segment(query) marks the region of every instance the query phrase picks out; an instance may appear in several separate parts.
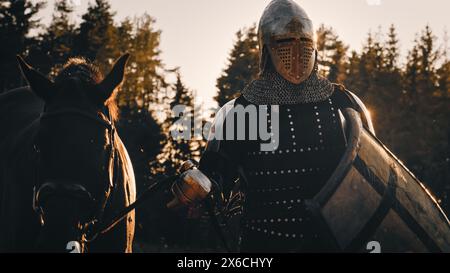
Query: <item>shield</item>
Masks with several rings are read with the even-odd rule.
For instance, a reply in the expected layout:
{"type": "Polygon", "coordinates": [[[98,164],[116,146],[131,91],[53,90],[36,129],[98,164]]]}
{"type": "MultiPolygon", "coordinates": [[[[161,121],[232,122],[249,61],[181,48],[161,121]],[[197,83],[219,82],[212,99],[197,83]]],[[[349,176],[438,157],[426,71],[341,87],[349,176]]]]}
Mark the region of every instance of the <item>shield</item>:
{"type": "Polygon", "coordinates": [[[352,252],[367,252],[371,249],[382,252],[450,252],[450,223],[435,199],[421,182],[370,132],[363,126],[358,113],[351,109],[345,109],[343,113],[345,118],[345,127],[347,138],[347,148],[337,168],[321,191],[309,202],[309,206],[327,232],[339,251],[352,252]]]}

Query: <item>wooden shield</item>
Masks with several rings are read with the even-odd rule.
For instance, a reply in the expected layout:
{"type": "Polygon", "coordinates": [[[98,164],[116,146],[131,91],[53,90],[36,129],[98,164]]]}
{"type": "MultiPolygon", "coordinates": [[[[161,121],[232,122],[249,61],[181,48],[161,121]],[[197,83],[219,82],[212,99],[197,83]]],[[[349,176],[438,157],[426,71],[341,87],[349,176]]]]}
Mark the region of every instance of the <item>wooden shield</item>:
{"type": "Polygon", "coordinates": [[[383,252],[450,252],[450,223],[440,207],[428,190],[376,137],[363,127],[358,113],[351,109],[345,109],[343,113],[346,121],[347,149],[337,168],[324,187],[314,199],[309,201],[310,207],[333,241],[338,251],[355,252],[367,252],[371,249],[383,252]]]}

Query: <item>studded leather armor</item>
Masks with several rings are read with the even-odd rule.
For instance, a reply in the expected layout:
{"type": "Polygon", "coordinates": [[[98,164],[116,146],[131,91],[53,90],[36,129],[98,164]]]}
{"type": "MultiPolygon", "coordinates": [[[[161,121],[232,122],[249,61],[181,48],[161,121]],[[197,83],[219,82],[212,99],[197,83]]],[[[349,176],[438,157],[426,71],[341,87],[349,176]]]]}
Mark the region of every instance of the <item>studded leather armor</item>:
{"type": "MultiPolygon", "coordinates": [[[[243,205],[241,227],[241,252],[255,252],[268,251],[273,252],[326,251],[328,244],[313,215],[309,212],[306,200],[313,198],[320,190],[335,169],[345,149],[346,142],[339,115],[339,109],[353,106],[339,86],[334,85],[334,91],[329,98],[319,102],[287,105],[279,105],[279,145],[275,151],[260,151],[261,140],[252,140],[238,141],[224,140],[217,151],[207,151],[201,161],[200,168],[213,180],[221,185],[222,193],[231,190],[237,177],[244,181],[240,187],[245,194],[243,205]]],[[[252,104],[241,96],[233,103],[245,106],[252,104]]],[[[270,106],[267,107],[268,127],[270,132],[271,116],[270,106]]]]}

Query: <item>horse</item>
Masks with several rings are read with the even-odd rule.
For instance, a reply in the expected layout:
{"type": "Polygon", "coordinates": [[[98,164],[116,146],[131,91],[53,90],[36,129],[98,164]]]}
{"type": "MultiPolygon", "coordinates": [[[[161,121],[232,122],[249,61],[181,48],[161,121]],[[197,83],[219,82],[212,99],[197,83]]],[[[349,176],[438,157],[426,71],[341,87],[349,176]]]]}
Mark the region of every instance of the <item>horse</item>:
{"type": "Polygon", "coordinates": [[[113,227],[104,232],[97,228],[105,221],[134,202],[136,198],[136,190],[134,172],[127,150],[115,129],[115,123],[118,117],[118,109],[115,98],[124,79],[124,74],[129,54],[125,54],[117,60],[108,74],[104,77],[96,65],[82,58],[70,58],[52,81],[17,56],[20,69],[29,86],[8,91],[0,96],[0,252],[132,252],[135,220],[134,212],[128,213],[126,217],[113,227]]]}

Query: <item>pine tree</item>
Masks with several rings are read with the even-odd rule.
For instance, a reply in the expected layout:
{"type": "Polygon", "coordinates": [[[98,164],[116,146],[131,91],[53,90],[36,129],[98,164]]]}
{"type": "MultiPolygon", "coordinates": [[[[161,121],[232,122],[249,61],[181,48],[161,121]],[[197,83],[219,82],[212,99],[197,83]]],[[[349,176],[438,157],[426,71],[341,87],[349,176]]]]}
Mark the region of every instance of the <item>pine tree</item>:
{"type": "Polygon", "coordinates": [[[406,158],[409,165],[419,178],[423,179],[434,191],[440,192],[445,182],[442,176],[445,172],[446,159],[449,154],[442,151],[448,150],[448,122],[446,113],[448,113],[448,102],[439,96],[438,76],[436,65],[440,55],[435,42],[436,38],[429,26],[426,26],[419,37],[416,40],[415,44],[408,57],[408,62],[404,77],[405,79],[406,104],[405,127],[406,134],[401,144],[403,148],[400,153],[406,158]]]}
{"type": "Polygon", "coordinates": [[[33,43],[34,38],[28,37],[29,32],[39,26],[39,19],[35,17],[39,11],[44,7],[44,1],[14,0],[0,0],[0,38],[1,42],[0,59],[0,92],[19,86],[24,84],[18,68],[15,56],[18,54],[24,54],[29,46],[33,43]]]}
{"type": "Polygon", "coordinates": [[[345,79],[346,61],[346,56],[348,48],[339,37],[331,27],[326,27],[322,24],[318,29],[316,33],[317,39],[318,60],[320,72],[323,76],[328,77],[329,81],[343,83],[345,79]]]}
{"type": "Polygon", "coordinates": [[[222,106],[229,101],[237,96],[249,82],[257,77],[259,70],[258,62],[259,56],[259,52],[257,34],[255,25],[247,29],[241,30],[236,33],[236,41],[228,59],[228,65],[221,76],[217,80],[218,93],[214,99],[218,102],[219,106],[222,106]]]}
{"type": "Polygon", "coordinates": [[[395,26],[392,24],[389,29],[388,35],[388,39],[385,46],[385,65],[387,70],[392,72],[397,71],[398,71],[398,61],[400,54],[399,55],[399,50],[397,34],[395,26]]]}
{"type": "Polygon", "coordinates": [[[144,14],[143,16],[132,19],[126,18],[116,30],[120,38],[117,42],[117,55],[127,52],[131,54],[129,62],[129,68],[127,71],[127,79],[122,88],[122,92],[118,94],[118,101],[120,106],[127,106],[136,109],[148,109],[156,104],[161,104],[160,98],[161,94],[168,86],[165,80],[165,70],[160,57],[161,52],[159,48],[161,31],[153,29],[155,21],[151,16],[144,14]]]}
{"type": "Polygon", "coordinates": [[[435,48],[435,42],[436,38],[433,33],[429,25],[427,25],[423,31],[418,44],[421,68],[419,76],[419,84],[420,92],[434,92],[436,84],[437,79],[436,70],[436,62],[440,53],[435,48]]]}
{"type": "Polygon", "coordinates": [[[357,51],[353,50],[350,55],[348,59],[346,74],[344,84],[347,88],[351,90],[357,94],[361,94],[362,93],[361,89],[363,88],[363,85],[361,81],[362,76],[361,75],[361,60],[359,55],[357,51]]]}
{"type": "Polygon", "coordinates": [[[77,55],[83,56],[91,60],[98,60],[102,70],[106,70],[112,62],[115,56],[114,44],[117,39],[114,24],[114,17],[115,13],[111,11],[111,6],[107,0],[95,0],[95,3],[90,3],[87,11],[82,17],[82,21],[79,28],[77,37],[75,39],[75,51],[77,55]]]}
{"type": "Polygon", "coordinates": [[[55,76],[69,57],[74,55],[73,51],[75,32],[76,27],[74,23],[71,19],[71,15],[75,9],[71,5],[68,0],[55,1],[54,11],[51,22],[44,33],[39,36],[39,42],[35,43],[30,49],[30,57],[33,63],[39,63],[39,69],[45,74],[50,73],[51,76],[55,76]]]}
{"type": "Polygon", "coordinates": [[[177,80],[173,87],[174,95],[169,105],[170,109],[167,109],[167,118],[163,125],[163,130],[165,133],[165,144],[161,154],[158,156],[159,166],[159,171],[164,173],[167,175],[174,174],[183,161],[194,159],[195,151],[199,149],[198,144],[193,140],[194,124],[194,117],[193,113],[194,109],[194,99],[192,91],[187,88],[182,81],[180,73],[177,71],[177,80]],[[185,133],[192,135],[190,139],[185,139],[180,136],[176,138],[171,132],[173,131],[185,133]],[[181,106],[185,108],[183,113],[179,117],[174,117],[172,111],[181,106]]]}

